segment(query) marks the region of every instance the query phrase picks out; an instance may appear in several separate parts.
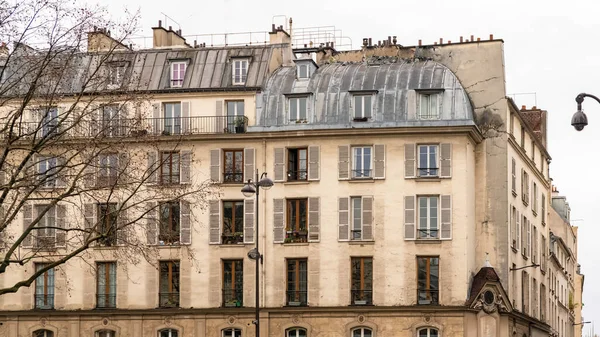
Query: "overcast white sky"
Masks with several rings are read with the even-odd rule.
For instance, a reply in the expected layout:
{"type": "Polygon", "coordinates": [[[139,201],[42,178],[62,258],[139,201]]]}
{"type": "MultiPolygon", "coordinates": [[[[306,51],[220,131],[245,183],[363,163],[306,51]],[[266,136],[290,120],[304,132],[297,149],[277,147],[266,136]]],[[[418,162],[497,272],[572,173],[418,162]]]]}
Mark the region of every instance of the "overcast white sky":
{"type": "MultiPolygon", "coordinates": [[[[294,27],[335,26],[353,40],[354,48],[359,48],[363,37],[371,37],[376,41],[395,34],[402,45],[415,45],[420,38],[425,43],[432,43],[440,39],[458,41],[460,36],[474,35],[488,40],[490,34],[505,41],[505,62],[508,93],[536,93],[536,95],[521,95],[516,97],[517,105],[534,105],[547,110],[549,115],[549,151],[552,157],[551,176],[562,194],[567,196],[572,208],[572,219],[584,219],[573,223],[580,227],[579,244],[579,260],[585,273],[584,310],[585,321],[600,319],[600,286],[600,261],[596,255],[599,251],[594,238],[600,234],[598,226],[600,214],[593,212],[598,209],[597,191],[600,187],[600,174],[596,174],[598,159],[594,157],[595,146],[600,145],[600,104],[588,98],[583,105],[591,124],[582,132],[576,132],[570,125],[570,118],[576,109],[575,96],[582,91],[600,95],[600,68],[598,60],[600,37],[600,2],[591,0],[555,1],[523,0],[485,1],[480,0],[378,1],[347,1],[317,0],[289,1],[261,0],[212,0],[208,1],[160,0],[102,0],[116,18],[122,15],[124,8],[141,11],[140,35],[151,36],[151,28],[166,14],[178,22],[184,34],[226,33],[270,30],[274,15],[293,16],[294,27]]],[[[275,23],[283,25],[283,18],[277,18],[275,23]]],[[[93,4],[97,0],[84,0],[93,4]]]]}

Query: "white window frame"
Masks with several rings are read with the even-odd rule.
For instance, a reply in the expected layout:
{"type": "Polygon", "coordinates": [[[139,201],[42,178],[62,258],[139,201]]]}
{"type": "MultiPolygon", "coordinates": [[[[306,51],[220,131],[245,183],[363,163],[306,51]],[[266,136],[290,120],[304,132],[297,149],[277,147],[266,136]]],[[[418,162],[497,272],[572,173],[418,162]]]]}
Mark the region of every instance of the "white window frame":
{"type": "Polygon", "coordinates": [[[516,196],[516,161],[513,157],[512,160],[512,176],[511,185],[513,196],[516,196]]]}
{"type": "Polygon", "coordinates": [[[419,328],[417,332],[417,337],[421,337],[421,333],[422,331],[426,331],[427,333],[425,337],[440,337],[439,331],[437,329],[433,328],[419,328]],[[432,336],[432,332],[435,332],[434,336],[433,334],[432,336]]]}
{"type": "Polygon", "coordinates": [[[417,177],[439,177],[440,173],[440,148],[438,144],[421,144],[417,146],[417,177]],[[427,163],[423,164],[421,160],[421,150],[426,148],[426,153],[427,163]],[[435,166],[432,167],[431,158],[431,151],[433,148],[435,151],[435,166]],[[424,171],[422,175],[422,170],[426,170],[424,171]]]}
{"type": "Polygon", "coordinates": [[[98,337],[114,337],[116,336],[116,332],[114,330],[106,329],[101,329],[103,330],[96,331],[95,336],[98,337]]]}
{"type": "Polygon", "coordinates": [[[351,146],[352,152],[352,170],[351,179],[373,179],[373,163],[374,165],[373,155],[374,155],[372,146],[351,146]],[[366,154],[368,151],[368,161],[366,158],[366,154]],[[366,168],[367,164],[368,162],[368,168],[366,168]],[[358,159],[360,156],[360,160],[358,159]]]}
{"type": "Polygon", "coordinates": [[[300,79],[306,79],[310,78],[310,66],[307,64],[298,64],[296,65],[297,71],[297,78],[300,79]],[[302,76],[302,69],[305,69],[305,76],[302,76]]]}
{"type": "Polygon", "coordinates": [[[417,239],[420,240],[440,240],[441,224],[441,204],[440,195],[417,195],[417,222],[416,226],[417,232],[417,239]],[[426,234],[421,234],[421,221],[422,217],[421,206],[421,200],[426,200],[426,211],[427,213],[425,217],[426,225],[426,229],[425,227],[426,234]],[[434,197],[436,202],[435,208],[437,209],[433,213],[431,201],[434,197]],[[436,223],[435,229],[432,225],[432,219],[435,218],[431,215],[435,215],[436,223]],[[432,236],[432,231],[436,232],[432,236]]]}
{"type": "Polygon", "coordinates": [[[109,87],[114,88],[120,87],[123,83],[123,81],[125,74],[126,69],[126,65],[122,64],[109,64],[109,87]]]}
{"type": "Polygon", "coordinates": [[[170,63],[170,78],[169,76],[170,83],[170,87],[173,88],[179,88],[183,86],[183,84],[187,70],[187,62],[183,61],[174,61],[170,63]],[[177,71],[177,77],[174,76],[177,71]],[[182,77],[181,72],[183,72],[183,76],[182,77]],[[182,67],[183,65],[183,69],[182,71],[182,67]]]}
{"type": "Polygon", "coordinates": [[[157,336],[160,337],[162,337],[162,332],[166,332],[169,334],[165,337],[180,337],[179,335],[179,331],[176,329],[172,329],[168,328],[170,329],[162,329],[157,332],[157,336]],[[172,333],[175,332],[175,334],[172,333]]]}
{"type": "Polygon", "coordinates": [[[299,96],[297,97],[288,97],[288,106],[289,114],[288,118],[290,123],[308,123],[308,112],[309,96],[299,96]],[[292,116],[293,111],[292,110],[293,102],[295,102],[296,110],[295,116],[292,116]],[[306,110],[302,111],[301,107],[300,109],[302,100],[306,101],[304,105],[306,110]],[[303,113],[305,118],[301,118],[303,113]]]}
{"type": "Polygon", "coordinates": [[[300,335],[300,331],[302,331],[304,332],[304,336],[307,337],[307,330],[303,328],[299,327],[294,327],[286,330],[286,337],[301,337],[300,335]]]}
{"type": "Polygon", "coordinates": [[[242,332],[241,329],[233,328],[227,328],[222,330],[222,337],[240,337],[242,336],[242,332]]]}
{"type": "Polygon", "coordinates": [[[179,134],[182,132],[183,116],[182,118],[183,110],[183,106],[182,102],[164,102],[162,107],[163,113],[162,112],[163,124],[163,130],[171,134],[179,134]],[[178,115],[176,112],[176,106],[180,106],[179,107],[178,115]],[[171,110],[166,108],[171,107],[171,110]]]}
{"type": "Polygon", "coordinates": [[[523,169],[522,180],[523,189],[522,194],[522,199],[524,204],[527,205],[529,204],[529,196],[530,198],[529,189],[529,174],[524,170],[523,169]]]}
{"type": "MultiPolygon", "coordinates": [[[[55,227],[57,226],[57,206],[56,205],[48,209],[41,218],[40,218],[35,227],[40,229],[36,229],[36,236],[39,241],[41,237],[42,238],[56,238],[56,231],[55,227]],[[52,227],[54,228],[47,228],[52,227]]],[[[49,205],[47,204],[38,204],[33,207],[43,210],[49,205]]],[[[34,214],[40,214],[36,210],[34,214]]]]}
{"type": "Polygon", "coordinates": [[[363,327],[358,327],[360,328],[355,328],[351,330],[351,336],[349,337],[354,337],[355,331],[359,330],[360,332],[360,337],[365,337],[365,331],[367,331],[367,329],[370,333],[370,337],[374,337],[373,331],[371,328],[363,327]]]}
{"type": "Polygon", "coordinates": [[[45,176],[45,181],[41,187],[44,188],[56,188],[57,178],[55,174],[54,177],[48,177],[48,176],[56,173],[51,172],[57,170],[57,162],[58,158],[51,156],[40,156],[38,162],[38,172],[40,180],[44,179],[41,175],[45,176]]]}
{"type": "Polygon", "coordinates": [[[419,100],[419,111],[418,115],[420,120],[435,120],[440,119],[440,100],[441,94],[438,92],[424,92],[418,94],[419,100]],[[435,111],[431,111],[432,104],[435,111]],[[434,97],[435,101],[433,103],[432,100],[434,97]],[[424,107],[428,107],[425,111],[424,107]]]}
{"type": "Polygon", "coordinates": [[[352,96],[353,116],[354,119],[359,119],[366,118],[371,119],[373,116],[373,108],[374,94],[356,94],[352,96]],[[368,113],[369,114],[365,115],[365,107],[368,107],[368,113]],[[358,114],[360,111],[360,115],[358,114]]]}
{"type": "Polygon", "coordinates": [[[532,207],[532,211],[535,216],[537,216],[538,206],[538,194],[537,183],[535,182],[533,182],[533,186],[532,207]]]}
{"type": "Polygon", "coordinates": [[[351,212],[350,221],[350,240],[354,240],[358,241],[363,240],[364,229],[363,228],[364,221],[363,216],[363,198],[359,196],[350,197],[350,208],[351,212]],[[357,220],[355,212],[358,211],[359,222],[357,225],[357,220]],[[355,207],[358,206],[358,209],[355,207]],[[358,235],[355,234],[358,233],[358,235]]]}
{"type": "Polygon", "coordinates": [[[233,85],[242,85],[246,84],[248,71],[249,63],[248,59],[234,59],[232,62],[232,81],[233,85]],[[237,73],[238,71],[239,69],[239,73],[237,73]]]}
{"type": "Polygon", "coordinates": [[[119,155],[116,153],[109,153],[107,154],[100,154],[98,160],[98,178],[102,177],[108,180],[106,183],[111,184],[115,183],[118,175],[119,159],[119,155]],[[102,174],[104,170],[107,174],[102,174]]]}

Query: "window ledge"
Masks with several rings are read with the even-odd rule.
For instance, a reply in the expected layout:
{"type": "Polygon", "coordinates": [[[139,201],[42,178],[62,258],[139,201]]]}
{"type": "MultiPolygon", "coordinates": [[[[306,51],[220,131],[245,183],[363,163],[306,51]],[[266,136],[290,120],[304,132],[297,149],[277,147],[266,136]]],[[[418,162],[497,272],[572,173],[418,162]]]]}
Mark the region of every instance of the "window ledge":
{"type": "Polygon", "coordinates": [[[537,211],[533,210],[532,209],[532,214],[535,216],[537,216],[537,211]]]}
{"type": "Polygon", "coordinates": [[[518,253],[518,251],[515,247],[511,247],[511,248],[513,252],[514,253],[518,253]]]}
{"type": "Polygon", "coordinates": [[[217,246],[221,247],[222,248],[226,248],[241,247],[245,247],[246,245],[250,245],[254,246],[254,244],[250,244],[240,243],[238,244],[218,244],[217,246]]]}
{"type": "Polygon", "coordinates": [[[310,181],[306,180],[308,181],[287,181],[282,184],[286,185],[305,185],[310,183],[310,181]]]}
{"type": "Polygon", "coordinates": [[[349,179],[348,181],[351,183],[374,183],[375,180],[372,178],[366,178],[364,179],[349,179]]]}
{"type": "Polygon", "coordinates": [[[348,241],[349,245],[374,245],[375,242],[373,241],[367,241],[355,240],[352,240],[348,241]]]}
{"type": "Polygon", "coordinates": [[[439,177],[418,177],[414,179],[416,180],[414,181],[423,182],[439,182],[443,179],[439,177]]]}
{"type": "Polygon", "coordinates": [[[442,242],[442,240],[438,239],[417,239],[413,241],[417,244],[441,244],[442,242]]]}
{"type": "Polygon", "coordinates": [[[284,243],[281,245],[286,246],[307,246],[310,244],[307,242],[295,242],[297,243],[291,242],[287,242],[289,243],[284,243]]]}
{"type": "Polygon", "coordinates": [[[242,186],[245,184],[242,182],[238,183],[228,182],[227,182],[220,183],[220,186],[225,187],[237,187],[242,186]]]}

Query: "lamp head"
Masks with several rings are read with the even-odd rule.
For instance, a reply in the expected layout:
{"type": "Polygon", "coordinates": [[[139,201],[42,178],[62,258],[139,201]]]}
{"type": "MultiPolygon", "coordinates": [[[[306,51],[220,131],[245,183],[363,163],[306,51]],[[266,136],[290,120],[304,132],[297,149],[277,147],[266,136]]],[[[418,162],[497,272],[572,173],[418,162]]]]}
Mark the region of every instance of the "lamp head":
{"type": "Polygon", "coordinates": [[[578,110],[573,116],[571,121],[571,125],[578,131],[582,131],[588,124],[587,116],[585,114],[582,110],[578,110]]]}
{"type": "Polygon", "coordinates": [[[254,186],[250,182],[247,182],[241,190],[241,191],[245,197],[250,197],[256,193],[256,190],[254,186]]]}
{"type": "Polygon", "coordinates": [[[249,251],[247,255],[251,260],[255,260],[259,258],[260,257],[260,253],[259,253],[257,248],[253,248],[253,249],[249,251]]]}
{"type": "Polygon", "coordinates": [[[263,178],[259,181],[257,185],[262,188],[266,190],[270,189],[274,184],[274,182],[269,178],[265,174],[263,178]]]}

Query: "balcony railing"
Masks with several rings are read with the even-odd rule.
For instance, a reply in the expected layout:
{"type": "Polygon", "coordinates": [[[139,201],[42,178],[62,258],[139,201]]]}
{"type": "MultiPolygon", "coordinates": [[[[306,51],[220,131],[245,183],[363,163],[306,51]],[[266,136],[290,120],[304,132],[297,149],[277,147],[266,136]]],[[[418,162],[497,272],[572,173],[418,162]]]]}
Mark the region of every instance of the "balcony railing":
{"type": "Polygon", "coordinates": [[[437,229],[418,229],[418,238],[421,239],[438,239],[439,230],[437,229]]]}
{"type": "Polygon", "coordinates": [[[428,167],[430,168],[427,167],[423,168],[418,168],[418,176],[421,177],[438,177],[438,168],[428,167]]]}
{"type": "Polygon", "coordinates": [[[286,230],[286,237],[284,243],[306,243],[307,241],[308,233],[306,229],[303,229],[299,230],[286,230]]]}
{"type": "Polygon", "coordinates": [[[97,294],[97,298],[96,307],[99,308],[116,308],[116,294],[97,294]]]}
{"type": "Polygon", "coordinates": [[[168,308],[179,307],[179,292],[160,292],[159,295],[159,306],[162,308],[168,308]]]}
{"type": "Polygon", "coordinates": [[[286,291],[286,304],[289,306],[306,306],[307,304],[307,292],[305,289],[304,291],[298,290],[291,290],[286,291]]]}
{"type": "Polygon", "coordinates": [[[222,289],[223,303],[223,307],[241,307],[243,304],[243,289],[241,284],[238,284],[235,289],[227,288],[229,289],[222,289]]]}
{"type": "Polygon", "coordinates": [[[236,232],[234,233],[226,233],[222,234],[222,244],[234,244],[243,243],[243,232],[236,232]]]}
{"type": "Polygon", "coordinates": [[[307,179],[307,170],[289,170],[288,173],[288,181],[306,181],[307,179]]]}
{"type": "Polygon", "coordinates": [[[363,179],[372,178],[372,170],[368,169],[363,169],[359,170],[352,170],[352,178],[355,179],[363,179]]]}
{"type": "Polygon", "coordinates": [[[53,309],[54,305],[54,294],[36,294],[34,295],[35,303],[35,308],[38,309],[53,309]]]}
{"type": "Polygon", "coordinates": [[[227,172],[223,173],[223,181],[226,183],[243,183],[244,181],[243,176],[243,172],[227,172]]]}
{"type": "Polygon", "coordinates": [[[438,299],[439,291],[437,290],[427,289],[429,290],[418,290],[418,304],[425,305],[431,304],[435,305],[439,303],[439,297],[438,299]]]}
{"type": "Polygon", "coordinates": [[[371,305],[372,303],[372,290],[360,289],[362,290],[354,289],[356,290],[351,290],[351,293],[352,305],[371,305]]]}

